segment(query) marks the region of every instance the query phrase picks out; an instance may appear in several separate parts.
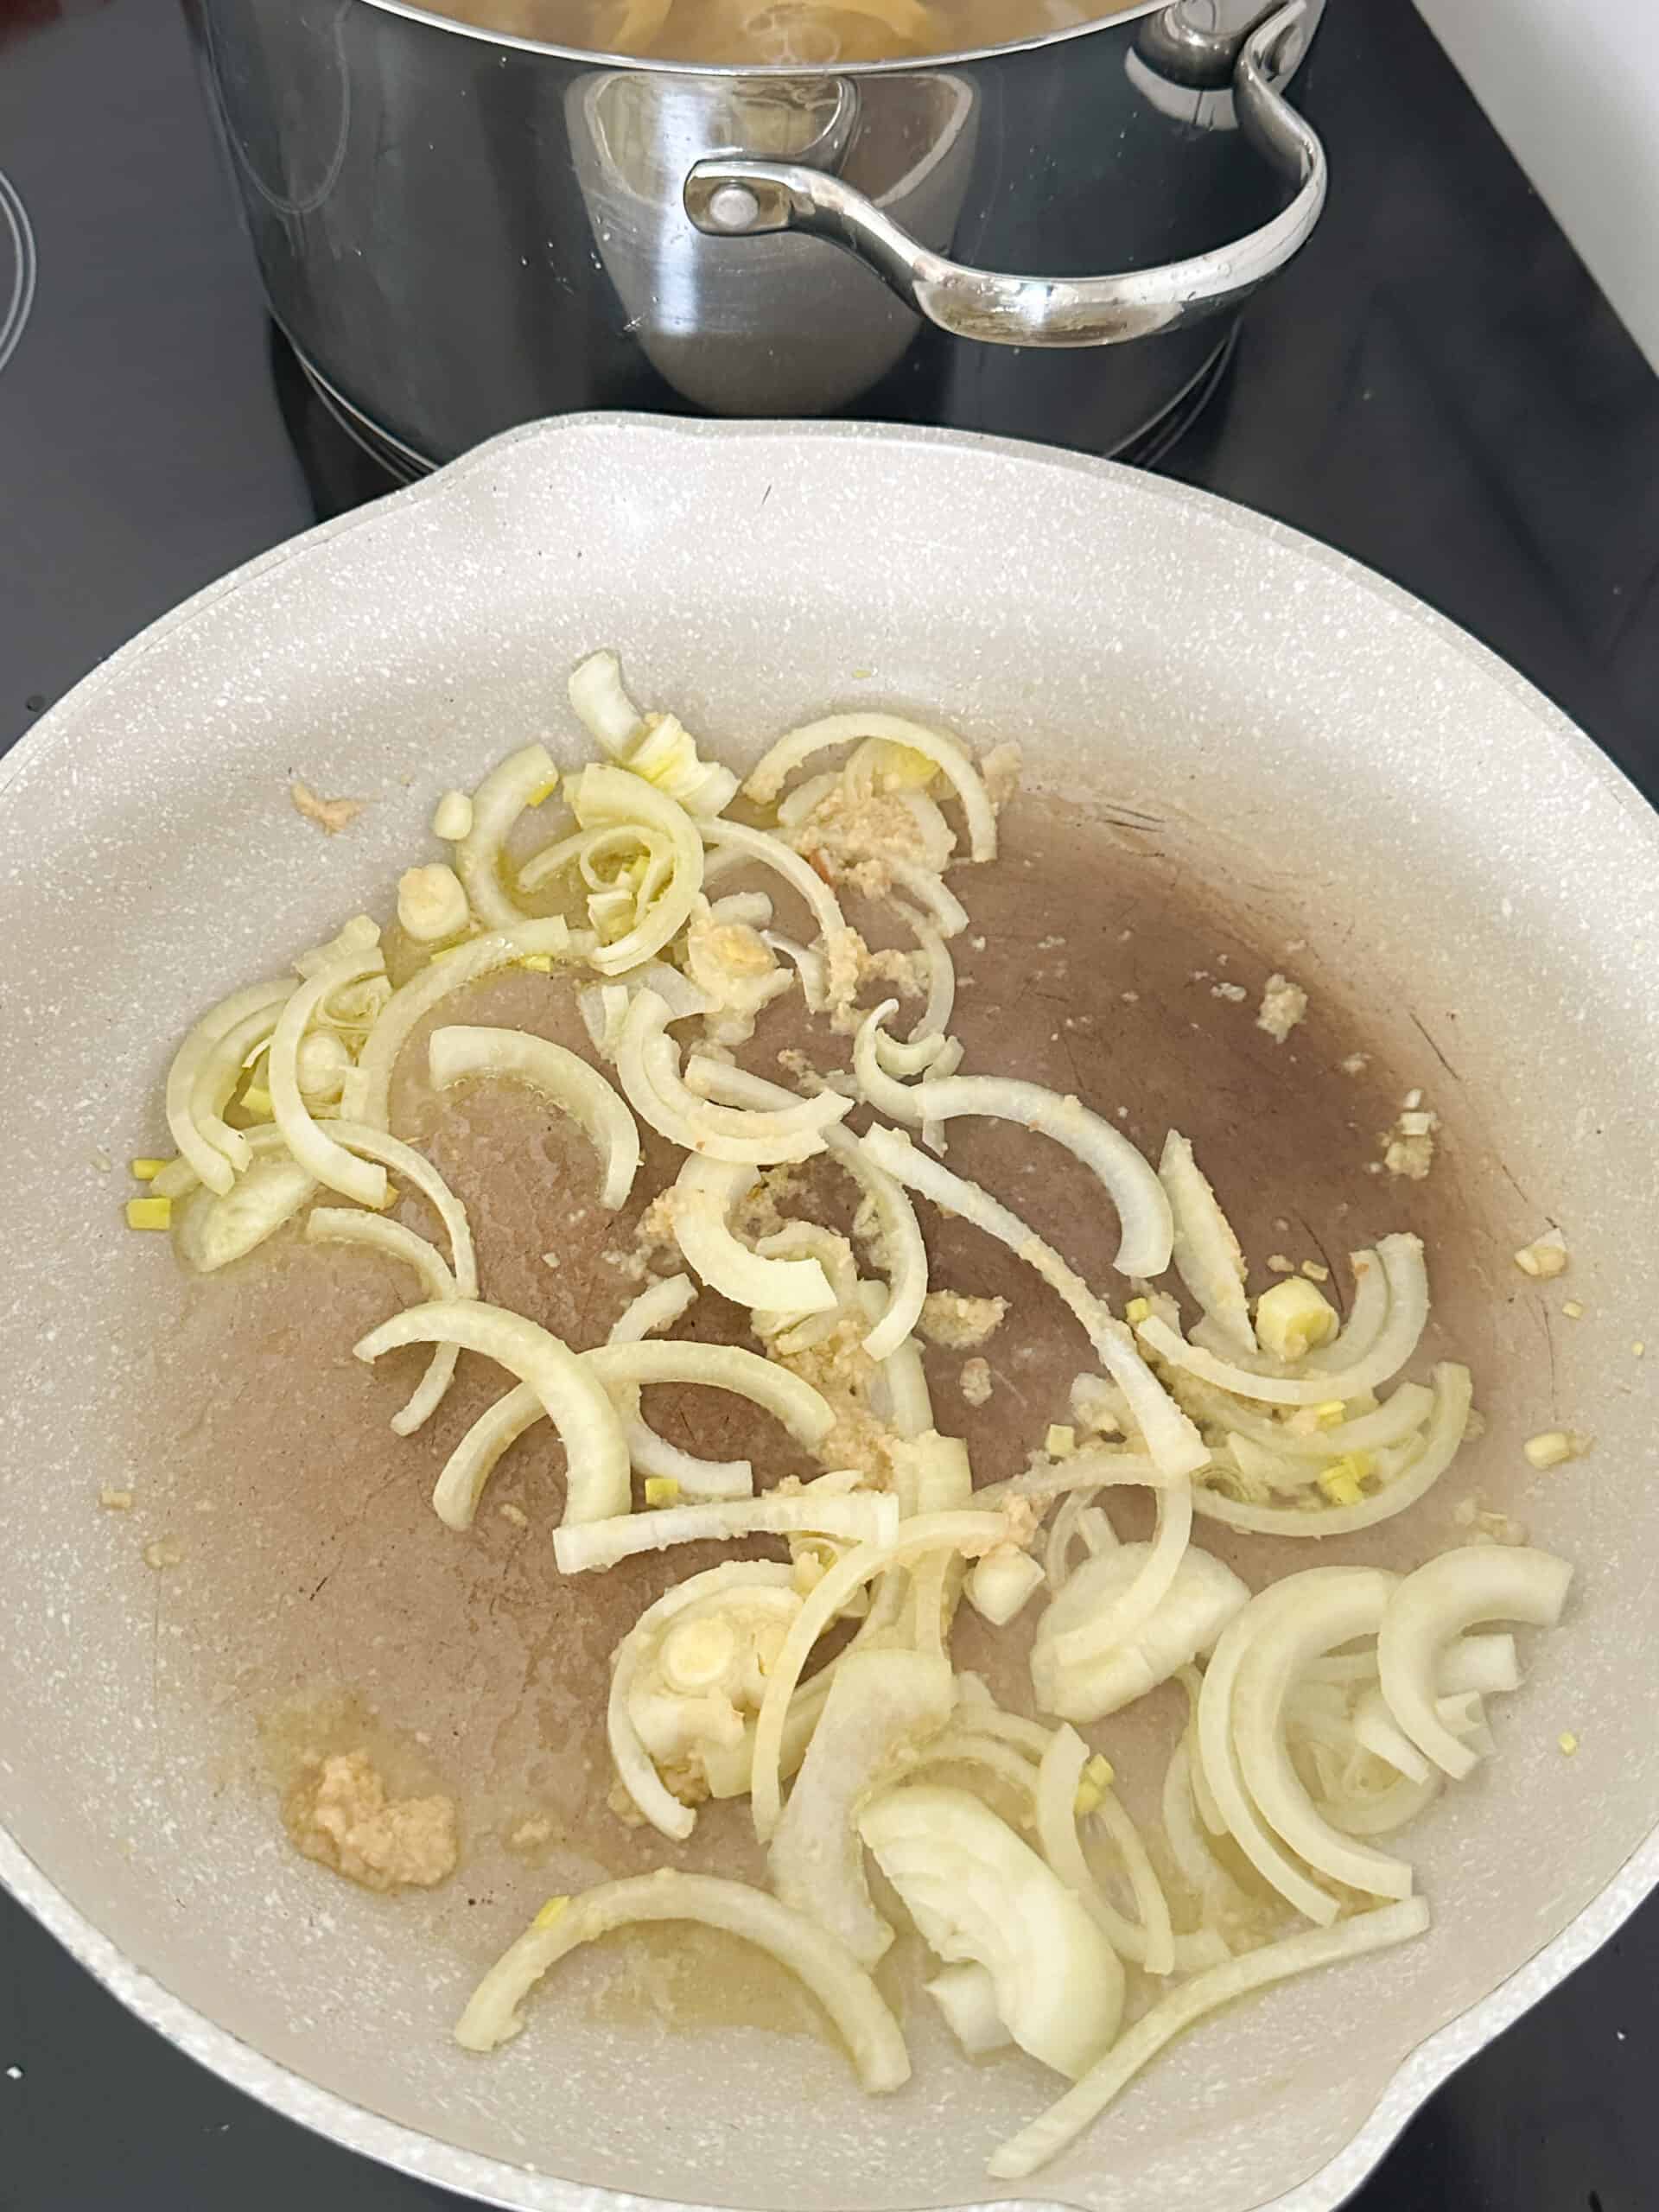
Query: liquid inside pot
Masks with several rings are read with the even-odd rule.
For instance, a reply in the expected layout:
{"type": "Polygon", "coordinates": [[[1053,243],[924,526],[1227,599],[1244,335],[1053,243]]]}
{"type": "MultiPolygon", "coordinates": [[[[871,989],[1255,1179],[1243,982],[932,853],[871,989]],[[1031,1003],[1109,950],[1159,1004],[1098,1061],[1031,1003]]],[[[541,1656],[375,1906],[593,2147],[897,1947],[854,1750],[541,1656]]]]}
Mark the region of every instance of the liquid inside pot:
{"type": "Polygon", "coordinates": [[[827,65],[923,56],[1011,44],[1121,12],[1122,9],[1075,4],[1073,0],[448,0],[434,10],[487,30],[581,49],[721,65],[827,65]]]}

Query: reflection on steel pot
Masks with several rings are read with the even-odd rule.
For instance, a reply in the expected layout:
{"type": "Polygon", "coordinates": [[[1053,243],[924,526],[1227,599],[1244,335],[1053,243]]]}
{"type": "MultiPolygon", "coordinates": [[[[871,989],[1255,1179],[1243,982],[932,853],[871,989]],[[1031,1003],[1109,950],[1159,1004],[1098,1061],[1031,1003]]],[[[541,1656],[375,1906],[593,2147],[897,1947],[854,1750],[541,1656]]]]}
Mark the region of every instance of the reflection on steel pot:
{"type": "Polygon", "coordinates": [[[865,203],[919,238],[942,246],[952,237],[967,186],[976,137],[976,97],[972,86],[946,72],[884,76],[861,88],[849,78],[795,81],[670,75],[631,69],[591,73],[572,87],[566,103],[570,145],[600,255],[646,357],[680,396],[710,412],[734,415],[817,414],[855,402],[895,364],[916,336],[916,316],[893,297],[872,293],[867,273],[843,255],[802,251],[791,238],[723,238],[694,227],[681,204],[688,175],[710,143],[777,147],[782,173],[845,180],[865,203]]]}
{"type": "Polygon", "coordinates": [[[1176,0],[1016,46],[930,60],[749,70],[586,54],[486,32],[392,0],[188,0],[275,315],[316,381],[383,444],[423,467],[522,419],[606,405],[750,416],[857,413],[995,431],[1039,418],[1054,441],[1116,451],[1175,405],[1228,340],[1235,308],[1309,235],[1325,196],[1323,150],[1282,97],[1323,0],[1176,0]]]}

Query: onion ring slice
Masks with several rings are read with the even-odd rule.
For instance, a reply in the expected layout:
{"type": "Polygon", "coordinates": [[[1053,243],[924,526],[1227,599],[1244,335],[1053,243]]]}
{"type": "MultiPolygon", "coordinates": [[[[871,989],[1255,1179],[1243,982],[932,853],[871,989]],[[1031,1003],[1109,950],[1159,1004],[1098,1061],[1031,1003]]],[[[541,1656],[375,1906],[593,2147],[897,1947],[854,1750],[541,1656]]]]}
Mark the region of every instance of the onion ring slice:
{"type": "Polygon", "coordinates": [[[508,895],[501,880],[505,841],[521,812],[550,797],[560,781],[557,767],[545,745],[532,743],[506,757],[482,779],[472,796],[472,823],[467,836],[454,847],[453,866],[462,884],[474,915],[489,930],[509,930],[530,918],[508,895]]]}
{"type": "Polygon", "coordinates": [[[1448,1728],[1437,1712],[1439,1668],[1446,1647],[1476,1624],[1504,1619],[1553,1628],[1560,1619],[1574,1571],[1568,1563],[1540,1549],[1474,1545],[1442,1554],[1401,1580],[1382,1615],[1376,1643],[1382,1693],[1395,1719],[1421,1751],[1452,1778],[1466,1777],[1478,1761],[1478,1751],[1448,1728]]]}
{"type": "Polygon", "coordinates": [[[1249,1400],[1299,1407],[1356,1396],[1395,1376],[1416,1351],[1428,1313],[1428,1288],[1421,1240],[1408,1234],[1384,1236],[1376,1251],[1387,1281],[1389,1300],[1387,1319],[1370,1350],[1351,1365],[1300,1376],[1254,1372],[1188,1342],[1166,1322],[1153,1313],[1136,1325],[1141,1341],[1173,1365],[1197,1374],[1201,1379],[1249,1400]]]}
{"type": "Polygon", "coordinates": [[[603,1382],[589,1363],[550,1332],[523,1317],[475,1300],[413,1306],[368,1333],[353,1347],[355,1357],[371,1363],[388,1351],[415,1342],[453,1343],[494,1359],[532,1389],[565,1446],[568,1467],[565,1526],[626,1514],[629,1502],[629,1460],[622,1426],[603,1382]]]}
{"type": "Polygon", "coordinates": [[[296,988],[284,1003],[270,1039],[268,1056],[268,1081],[273,1118],[295,1160],[320,1182],[376,1211],[386,1205],[389,1192],[385,1168],[352,1154],[335,1135],[328,1135],[313,1117],[301,1090],[298,1074],[298,1050],[313,1016],[322,1001],[340,988],[384,972],[384,960],[377,944],[323,964],[296,988]]]}
{"type": "Polygon", "coordinates": [[[880,713],[853,712],[823,717],[788,732],[766,750],[744,784],[745,795],[760,804],[771,804],[792,771],[824,749],[875,736],[901,745],[934,761],[951,785],[963,806],[971,857],[977,863],[995,859],[997,845],[995,815],[983,782],[969,755],[959,741],[928,727],[896,715],[880,713]]]}
{"type": "Polygon", "coordinates": [[[1119,1217],[1122,1238],[1114,1264],[1119,1273],[1135,1279],[1161,1274],[1170,1264],[1173,1231],[1170,1203],[1158,1176],[1139,1150],[1121,1132],[1074,1098],[1020,1079],[957,1075],[925,1077],[907,1088],[884,1078],[875,1055],[875,1037],[896,1002],[889,1000],[867,1017],[855,1046],[855,1066],[867,1095],[878,1109],[915,1122],[940,1122],[962,1116],[999,1119],[1051,1138],[1082,1161],[1102,1185],[1119,1217]],[[880,1079],[878,1096],[868,1080],[873,1073],[880,1079]]]}
{"type": "Polygon", "coordinates": [[[837,1297],[817,1258],[793,1260],[766,1257],[742,1243],[728,1225],[731,1209],[755,1186],[760,1171],[752,1164],[714,1161],[694,1154],[687,1160],[677,1179],[672,1208],[672,1229],[683,1256],[699,1279],[713,1291],[752,1311],[805,1314],[834,1310],[837,1297]]]}
{"type": "Polygon", "coordinates": [[[165,1086],[165,1112],[168,1127],[178,1153],[208,1188],[221,1196],[229,1192],[233,1183],[235,1164],[202,1135],[194,1120],[197,1082],[215,1044],[250,1016],[283,1005],[296,988],[296,978],[291,975],[238,990],[215,1006],[187,1033],[170,1065],[165,1086]]]}
{"type": "Polygon", "coordinates": [[[605,1884],[543,1913],[490,1969],[470,1999],[454,2032],[466,2049],[488,2051],[518,2033],[523,2025],[518,2006],[552,1966],[575,1948],[626,1925],[688,1918],[753,1942],[799,1977],[830,2017],[851,2056],[861,2085],[871,2094],[894,2091],[909,2078],[910,2066],[901,2031],[875,1985],[840,1944],[806,1917],[747,1884],[661,1868],[654,1873],[605,1884]]]}
{"type": "Polygon", "coordinates": [[[1054,1288],[1087,1333],[1097,1356],[1122,1391],[1152,1456],[1167,1479],[1191,1473],[1208,1463],[1209,1452],[1191,1421],[1172,1401],[1141,1358],[1128,1332],[1057,1253],[989,1194],[920,1153],[902,1133],[876,1126],[861,1140],[865,1154],[901,1182],[967,1219],[1009,1249],[1054,1288]]]}
{"type": "Polygon", "coordinates": [[[567,1522],[554,1533],[555,1558],[562,1572],[571,1574],[608,1568],[624,1558],[687,1542],[733,1540],[760,1534],[778,1535],[803,1532],[835,1537],[864,1548],[881,1546],[899,1526],[896,1501],[886,1494],[832,1495],[814,1500],[810,1485],[798,1493],[626,1514],[575,1526],[567,1522]]]}
{"type": "Polygon", "coordinates": [[[428,1040],[429,1077],[434,1087],[443,1090],[468,1077],[505,1077],[522,1083],[564,1109],[575,1120],[600,1155],[602,1174],[600,1203],[613,1211],[626,1200],[639,1165],[640,1144],[637,1128],[625,1103],[604,1077],[575,1054],[543,1038],[513,1029],[452,1025],[434,1030],[428,1040]]]}
{"type": "MultiPolygon", "coordinates": [[[[452,1301],[459,1295],[453,1271],[429,1242],[404,1224],[376,1213],[349,1208],[317,1207],[308,1216],[303,1233],[307,1242],[354,1244],[374,1249],[413,1268],[428,1300],[452,1301]]],[[[449,1343],[436,1346],[422,1382],[391,1424],[397,1434],[414,1433],[440,1405],[452,1379],[460,1347],[449,1343]]]]}
{"type": "Polygon", "coordinates": [[[901,1523],[891,1541],[863,1544],[830,1566],[809,1595],[772,1668],[756,1724],[751,1796],[756,1834],[764,1844],[775,1832],[781,1808],[780,1762],[784,1728],[790,1704],[814,1644],[837,1617],[849,1597],[876,1576],[936,1548],[976,1556],[1013,1537],[1011,1524],[1003,1514],[962,1510],[917,1516],[901,1523]]]}
{"type": "Polygon", "coordinates": [[[1431,1918],[1426,1901],[1416,1898],[1357,1915],[1338,1927],[1305,1931],[1206,1970],[1160,1999],[1078,2082],[994,2153],[987,2169],[996,2180],[1022,2180],[1063,2151],[1109,2107],[1140,2071],[1173,2040],[1205,2015],[1253,1991],[1298,1974],[1405,1942],[1427,1930],[1431,1918]]]}

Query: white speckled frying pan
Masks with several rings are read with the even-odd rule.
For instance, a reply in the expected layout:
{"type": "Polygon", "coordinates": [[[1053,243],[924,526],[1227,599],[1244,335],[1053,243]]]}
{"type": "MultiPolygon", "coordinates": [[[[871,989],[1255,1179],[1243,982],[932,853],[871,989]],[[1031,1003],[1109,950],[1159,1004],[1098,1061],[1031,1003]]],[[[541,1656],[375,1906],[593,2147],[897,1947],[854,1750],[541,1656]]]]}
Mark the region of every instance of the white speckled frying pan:
{"type": "Polygon", "coordinates": [[[434,1625],[423,1592],[493,1556],[358,1492],[346,1452],[309,1558],[263,1549],[288,1488],[317,1478],[246,1376],[216,1370],[184,1404],[174,1347],[195,1316],[153,1241],[118,1232],[121,1162],[156,1141],[156,1088],[169,1043],[199,1007],[353,912],[422,841],[433,797],[532,731],[560,744],[563,671],[594,644],[620,645],[644,694],[748,747],[822,705],[865,697],[944,713],[973,740],[1019,739],[1037,785],[1107,816],[1114,841],[1001,904],[979,1019],[1020,1018],[1036,1059],[1091,1027],[1090,1086],[1153,1127],[1178,1107],[1252,1235],[1339,1249],[1349,1225],[1420,1226],[1439,1255],[1443,1334],[1467,1348],[1491,1427],[1443,1486],[1373,1556],[1423,1556],[1449,1541],[1452,1503],[1478,1489],[1579,1564],[1570,1615],[1498,1719],[1501,1756],[1427,1818],[1411,1844],[1438,1924],[1421,1944],[1277,1993],[1202,2028],[1041,2183],[1049,2196],[1101,2212],[1330,2212],[1440,2080],[1607,1937],[1659,1873],[1653,1408],[1633,1342],[1652,1334],[1659,833],[1631,789],[1535,692],[1421,606],[1320,547],[1211,498],[1039,448],[882,429],[704,425],[594,416],[528,429],[257,562],[157,625],[79,688],[0,766],[1,1057],[7,1181],[0,1584],[0,1876],[120,1998],[227,2079],[345,2144],[497,2203],[575,2212],[639,2198],[809,2211],[982,2202],[984,2155],[1050,2094],[1034,2068],[967,2068],[917,2022],[918,2077],[897,2099],[866,2102],[835,2050],[745,2024],[669,2036],[639,2007],[594,2002],[576,1965],[499,2059],[464,2061],[446,2032],[467,1986],[549,1885],[496,1847],[496,1807],[469,1812],[469,1871],[432,1898],[388,1904],[344,1888],[283,1843],[254,1744],[262,1688],[229,1642],[204,1675],[217,1592],[259,1651],[272,1622],[315,1620],[315,1672],[344,1644],[399,1655],[379,1688],[499,1699],[482,1606],[434,1625]],[[268,1449],[261,1495],[167,1500],[154,1443],[237,1412],[268,1449]],[[1395,1192],[1365,1167],[1407,1083],[1444,1116],[1442,1157],[1428,1183],[1395,1192]],[[1552,1221],[1567,1231],[1578,1322],[1508,1258],[1552,1221]],[[346,836],[326,840],[286,806],[288,773],[373,802],[346,836]],[[1253,1029],[1254,997],[1273,966],[1307,985],[1313,1010],[1284,1048],[1253,1029]],[[1558,1421],[1595,1433],[1592,1456],[1547,1478],[1527,1471],[1517,1440],[1558,1421]],[[160,1534],[180,1539],[183,1564],[157,1575],[139,1554],[160,1534]],[[132,1516],[97,1510],[99,1485],[137,1486],[132,1516]],[[1039,929],[1087,951],[1045,968],[1039,929]]]}

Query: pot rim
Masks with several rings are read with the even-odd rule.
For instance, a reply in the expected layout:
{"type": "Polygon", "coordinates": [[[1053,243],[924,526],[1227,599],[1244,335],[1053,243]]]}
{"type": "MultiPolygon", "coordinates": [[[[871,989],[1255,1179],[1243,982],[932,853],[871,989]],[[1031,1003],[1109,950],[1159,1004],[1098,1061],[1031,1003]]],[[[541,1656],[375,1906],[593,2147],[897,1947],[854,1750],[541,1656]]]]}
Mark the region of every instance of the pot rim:
{"type": "MultiPolygon", "coordinates": [[[[1221,496],[1102,459],[1026,442],[939,428],[862,423],[721,421],[597,410],[530,423],[498,435],[427,479],[301,533],[213,582],[139,633],[77,684],[0,760],[0,827],[9,786],[52,750],[73,741],[73,720],[102,693],[124,680],[162,638],[210,616],[219,601],[359,528],[374,528],[389,505],[443,497],[455,483],[500,466],[518,444],[570,435],[729,441],[785,437],[819,443],[878,442],[893,449],[951,447],[1135,486],[1135,496],[1210,515],[1217,527],[1294,550],[1317,568],[1361,588],[1379,607],[1452,649],[1535,721],[1543,734],[1642,825],[1659,855],[1659,817],[1616,765],[1543,693],[1458,625],[1361,563],[1287,525],[1221,496]]],[[[0,1883],[120,2002],[178,2049],[244,2093],[344,2148],[505,2212],[715,2212],[688,2200],[645,2198],[606,2186],[574,2183],[495,2154],[466,2149],[325,2088],[222,2027],[128,1957],[15,1840],[0,1815],[0,1883]]],[[[1659,1826],[1654,1827],[1581,1910],[1490,1991],[1402,2056],[1366,2120],[1328,2161],[1258,2212],[1335,2212],[1375,2168],[1428,2097],[1454,2072],[1611,1938],[1659,1884],[1659,1826]]],[[[1009,2196],[985,2200],[997,2212],[1061,2212],[1060,2199],[1009,2196]]]]}
{"type": "Polygon", "coordinates": [[[1168,0],[1136,0],[1112,14],[1021,40],[922,56],[830,64],[774,63],[719,64],[629,54],[543,41],[460,21],[411,0],[362,0],[360,4],[483,44],[568,63],[595,65],[661,76],[814,82],[827,79],[864,79],[932,73],[953,66],[986,61],[1010,54],[1033,52],[1099,35],[1159,12],[1168,0]]]}

